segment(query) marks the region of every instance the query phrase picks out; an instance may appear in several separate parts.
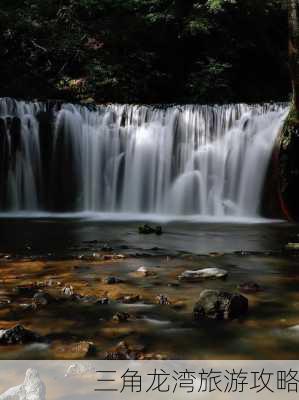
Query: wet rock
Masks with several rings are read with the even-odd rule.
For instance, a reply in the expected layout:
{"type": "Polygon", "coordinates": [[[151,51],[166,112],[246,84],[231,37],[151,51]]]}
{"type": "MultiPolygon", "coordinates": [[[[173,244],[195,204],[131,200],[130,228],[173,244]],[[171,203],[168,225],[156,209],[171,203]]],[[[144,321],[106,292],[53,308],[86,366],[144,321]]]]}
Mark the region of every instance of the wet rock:
{"type": "Polygon", "coordinates": [[[146,267],[142,266],[138,268],[136,272],[137,274],[142,276],[145,277],[150,275],[150,273],[148,269],[146,267]]]}
{"type": "Polygon", "coordinates": [[[139,302],[141,299],[139,295],[126,295],[121,298],[121,302],[125,304],[131,304],[139,302]]]}
{"type": "Polygon", "coordinates": [[[0,308],[4,308],[10,305],[11,304],[11,300],[7,298],[0,298],[0,308]]]}
{"type": "Polygon", "coordinates": [[[118,312],[112,317],[113,321],[118,322],[124,322],[128,321],[128,320],[130,317],[131,316],[127,313],[122,312],[118,312]]]}
{"type": "Polygon", "coordinates": [[[299,332],[299,325],[295,325],[287,328],[289,331],[298,332],[299,332]]]}
{"type": "Polygon", "coordinates": [[[90,304],[96,304],[98,302],[98,298],[95,296],[86,296],[78,294],[76,294],[75,296],[74,294],[74,299],[83,303],[90,304]]]}
{"type": "Polygon", "coordinates": [[[101,251],[106,252],[112,252],[113,250],[113,248],[106,243],[105,243],[101,249],[101,251]]]}
{"type": "Polygon", "coordinates": [[[17,295],[25,297],[32,297],[38,290],[38,289],[35,285],[31,284],[30,285],[22,286],[15,286],[17,287],[13,288],[13,292],[17,295]]]}
{"type": "Polygon", "coordinates": [[[16,325],[15,327],[7,329],[0,329],[0,344],[6,345],[21,344],[25,344],[29,343],[38,342],[42,340],[42,337],[36,333],[25,328],[21,325],[16,325]]]}
{"type": "Polygon", "coordinates": [[[1,258],[8,260],[13,258],[13,256],[9,254],[1,254],[0,257],[1,258]]]}
{"type": "Polygon", "coordinates": [[[74,295],[74,291],[72,286],[70,285],[66,285],[66,286],[62,288],[61,292],[63,296],[68,297],[72,297],[74,295]]]}
{"type": "Polygon", "coordinates": [[[104,298],[97,299],[96,304],[103,305],[108,305],[109,303],[109,298],[107,297],[102,297],[104,298]]]}
{"type": "Polygon", "coordinates": [[[125,256],[122,254],[106,254],[108,255],[103,255],[102,258],[104,260],[120,260],[125,259],[125,256]]]}
{"type": "Polygon", "coordinates": [[[261,291],[263,289],[258,284],[252,281],[248,281],[250,282],[245,282],[240,284],[238,287],[238,288],[241,292],[250,294],[251,293],[256,293],[261,291]]]}
{"type": "Polygon", "coordinates": [[[27,312],[34,311],[37,309],[37,305],[33,303],[23,303],[19,305],[22,310],[25,311],[29,311],[27,312]]]}
{"type": "Polygon", "coordinates": [[[44,286],[47,287],[57,287],[61,286],[61,282],[53,279],[48,279],[50,280],[46,280],[44,283],[44,286]]]}
{"type": "Polygon", "coordinates": [[[123,352],[115,351],[109,351],[108,353],[107,351],[104,357],[105,360],[115,360],[113,361],[120,360],[128,360],[128,359],[127,355],[122,353],[123,352]]]}
{"type": "Polygon", "coordinates": [[[166,296],[162,294],[161,294],[157,296],[156,299],[157,304],[164,305],[169,305],[170,303],[170,302],[167,297],[168,296],[166,296]]]}
{"type": "Polygon", "coordinates": [[[243,317],[247,314],[248,310],[248,302],[247,298],[239,294],[235,293],[224,292],[216,290],[204,290],[200,295],[199,301],[196,304],[193,311],[194,319],[197,320],[211,319],[218,320],[230,320],[243,317]]]}
{"type": "Polygon", "coordinates": [[[107,360],[136,360],[143,359],[144,355],[143,353],[144,349],[144,345],[137,345],[127,344],[126,342],[122,341],[111,351],[106,353],[105,358],[107,360]]]}
{"type": "Polygon", "coordinates": [[[56,351],[59,353],[61,353],[69,358],[75,359],[82,358],[91,357],[96,355],[97,351],[96,347],[93,342],[85,341],[80,341],[79,343],[69,344],[71,345],[60,346],[56,351]]]}
{"type": "Polygon", "coordinates": [[[33,297],[33,303],[37,306],[45,306],[54,301],[54,300],[51,295],[45,292],[37,292],[33,297]]]}
{"type": "Polygon", "coordinates": [[[103,279],[103,283],[106,284],[110,285],[114,284],[118,284],[124,282],[119,277],[113,276],[108,276],[103,279]]]}
{"type": "Polygon", "coordinates": [[[155,234],[160,235],[164,232],[162,232],[162,227],[160,226],[153,227],[147,224],[143,224],[145,225],[139,226],[138,230],[140,234],[155,234]]]}
{"type": "Polygon", "coordinates": [[[205,268],[207,269],[193,270],[195,271],[189,270],[185,271],[180,275],[178,277],[179,280],[186,281],[198,281],[208,279],[223,279],[227,277],[228,273],[227,271],[219,268],[205,268]]]}
{"type": "Polygon", "coordinates": [[[287,249],[285,250],[294,251],[299,251],[299,243],[288,243],[285,248],[287,249]]]}

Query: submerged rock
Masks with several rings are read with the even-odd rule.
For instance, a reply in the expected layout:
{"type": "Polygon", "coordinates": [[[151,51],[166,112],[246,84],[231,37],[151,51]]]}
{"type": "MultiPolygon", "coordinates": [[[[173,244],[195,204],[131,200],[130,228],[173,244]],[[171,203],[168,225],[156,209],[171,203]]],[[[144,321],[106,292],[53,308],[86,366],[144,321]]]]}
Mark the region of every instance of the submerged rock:
{"type": "Polygon", "coordinates": [[[189,270],[185,271],[180,275],[178,277],[179,280],[191,281],[195,281],[207,279],[222,279],[227,277],[228,273],[227,271],[219,268],[205,268],[207,269],[193,270],[195,271],[189,270]]]}
{"type": "Polygon", "coordinates": [[[118,284],[123,282],[122,279],[116,276],[108,276],[103,279],[103,283],[106,284],[110,285],[113,284],[118,284]]]}
{"type": "Polygon", "coordinates": [[[256,293],[262,290],[262,289],[257,283],[250,281],[249,282],[245,282],[240,284],[238,287],[239,290],[245,293],[256,293]]]}
{"type": "Polygon", "coordinates": [[[83,303],[90,304],[94,304],[98,303],[98,299],[99,300],[96,296],[83,295],[78,294],[74,295],[75,300],[76,300],[83,303]]]}
{"type": "Polygon", "coordinates": [[[8,345],[17,344],[24,344],[42,341],[42,337],[38,334],[25,328],[21,325],[15,325],[17,326],[7,329],[0,329],[0,344],[8,345]]]}
{"type": "Polygon", "coordinates": [[[122,312],[118,312],[112,317],[113,321],[118,322],[126,322],[130,317],[131,316],[127,313],[122,312]]]}
{"type": "Polygon", "coordinates": [[[37,306],[45,306],[50,303],[54,301],[54,298],[49,294],[45,292],[37,292],[33,297],[33,303],[37,306]]]}
{"type": "Polygon", "coordinates": [[[113,250],[113,248],[106,243],[105,243],[101,249],[101,251],[106,252],[112,252],[113,250]]]}
{"type": "Polygon", "coordinates": [[[160,235],[164,232],[162,232],[162,227],[160,226],[153,227],[147,224],[142,225],[144,226],[139,226],[138,230],[140,234],[155,234],[160,235]]]}
{"type": "Polygon", "coordinates": [[[224,292],[217,290],[204,290],[200,295],[200,297],[193,310],[194,319],[197,320],[211,319],[218,320],[230,320],[239,318],[243,317],[247,314],[248,310],[248,302],[247,298],[239,294],[235,293],[224,292]]]}

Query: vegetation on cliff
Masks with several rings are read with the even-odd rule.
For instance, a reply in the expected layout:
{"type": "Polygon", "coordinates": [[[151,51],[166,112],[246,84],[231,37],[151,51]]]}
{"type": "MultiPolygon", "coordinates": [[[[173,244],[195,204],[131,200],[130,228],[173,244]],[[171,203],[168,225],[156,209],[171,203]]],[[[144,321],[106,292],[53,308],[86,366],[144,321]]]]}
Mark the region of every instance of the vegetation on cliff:
{"type": "Polygon", "coordinates": [[[283,127],[280,135],[279,164],[279,191],[281,199],[281,205],[287,217],[291,219],[299,220],[299,211],[298,207],[299,199],[298,185],[299,173],[299,161],[298,157],[299,141],[299,53],[299,0],[288,0],[289,40],[289,58],[290,72],[293,90],[291,107],[283,127]]]}
{"type": "Polygon", "coordinates": [[[279,0],[2,0],[0,6],[0,43],[1,55],[0,78],[1,96],[52,98],[89,101],[91,97],[99,102],[213,102],[255,102],[287,99],[290,91],[287,61],[287,13],[279,0]]]}

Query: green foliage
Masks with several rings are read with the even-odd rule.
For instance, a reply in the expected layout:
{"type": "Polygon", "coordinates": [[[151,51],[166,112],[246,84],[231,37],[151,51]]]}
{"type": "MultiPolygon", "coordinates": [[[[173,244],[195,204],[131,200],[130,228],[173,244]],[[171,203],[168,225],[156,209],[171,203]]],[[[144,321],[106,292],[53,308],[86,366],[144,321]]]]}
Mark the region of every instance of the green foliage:
{"type": "Polygon", "coordinates": [[[1,59],[6,61],[0,64],[0,79],[1,95],[21,97],[53,97],[73,100],[81,100],[93,98],[97,101],[140,102],[204,102],[257,101],[287,97],[288,86],[287,51],[287,19],[280,0],[33,0],[1,0],[0,9],[0,43],[1,59]]]}

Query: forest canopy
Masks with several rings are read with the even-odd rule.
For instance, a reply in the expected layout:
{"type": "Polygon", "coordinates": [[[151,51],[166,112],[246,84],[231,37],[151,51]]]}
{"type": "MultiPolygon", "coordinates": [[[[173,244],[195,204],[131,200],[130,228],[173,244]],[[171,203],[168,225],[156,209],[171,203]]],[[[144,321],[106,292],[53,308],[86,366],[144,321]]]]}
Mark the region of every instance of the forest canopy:
{"type": "Polygon", "coordinates": [[[157,103],[212,103],[278,101],[288,99],[290,90],[287,47],[288,28],[287,11],[279,0],[61,0],[0,0],[0,48],[1,52],[0,77],[1,96],[11,96],[23,98],[51,98],[77,101],[157,103]]]}

